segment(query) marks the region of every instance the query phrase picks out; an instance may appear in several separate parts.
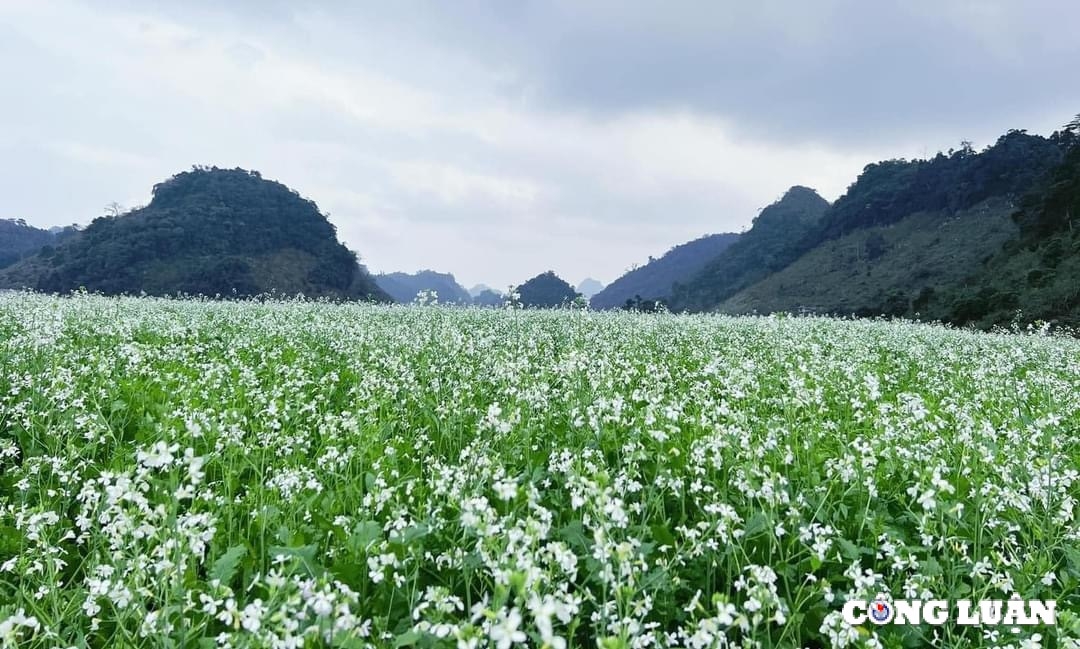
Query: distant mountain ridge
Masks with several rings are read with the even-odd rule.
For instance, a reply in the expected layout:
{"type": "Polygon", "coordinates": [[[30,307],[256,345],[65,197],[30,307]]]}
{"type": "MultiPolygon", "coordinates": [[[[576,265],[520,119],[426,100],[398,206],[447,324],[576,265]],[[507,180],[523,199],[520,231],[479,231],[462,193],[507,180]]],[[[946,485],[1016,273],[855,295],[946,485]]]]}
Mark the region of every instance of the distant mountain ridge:
{"type": "Polygon", "coordinates": [[[1006,198],[994,197],[970,208],[953,213],[938,211],[917,212],[892,224],[857,229],[848,234],[819,244],[787,266],[732,296],[718,305],[718,310],[729,313],[770,312],[782,311],[791,312],[849,314],[871,317],[883,314],[900,314],[929,287],[964,280],[983,259],[993,254],[1017,233],[1017,228],[1010,218],[1015,205],[1006,198]]]}
{"type": "Polygon", "coordinates": [[[795,251],[806,236],[820,226],[822,218],[830,204],[809,187],[793,186],[776,202],[764,208],[754,220],[751,228],[709,262],[687,282],[676,286],[669,301],[670,309],[699,311],[710,309],[737,292],[785,266],[796,257],[795,251]]]}
{"type": "Polygon", "coordinates": [[[469,295],[475,298],[479,296],[486,291],[498,292],[491,287],[482,283],[480,283],[475,285],[468,289],[469,295]]]}
{"type": "Polygon", "coordinates": [[[738,239],[739,235],[731,233],[709,235],[675,246],[658,259],[651,258],[646,265],[632,269],[591,297],[590,304],[593,308],[606,309],[623,307],[627,301],[640,297],[646,300],[666,299],[671,296],[675,284],[688,281],[721,252],[738,239]]]}
{"type": "Polygon", "coordinates": [[[604,284],[590,277],[582,280],[576,287],[577,292],[581,293],[586,298],[591,298],[597,293],[604,289],[604,284]]]}
{"type": "Polygon", "coordinates": [[[438,272],[430,270],[421,270],[412,274],[401,272],[386,273],[375,275],[375,280],[379,287],[399,303],[408,303],[413,302],[421,291],[436,291],[439,303],[468,305],[472,303],[472,296],[457,282],[452,274],[438,272]]]}
{"type": "Polygon", "coordinates": [[[1066,151],[1064,160],[1036,183],[1034,188],[1022,197],[1012,219],[1019,231],[997,253],[978,266],[966,279],[922,296],[924,303],[921,307],[928,317],[984,327],[997,324],[1040,321],[1068,326],[1080,332],[1080,115],[1068,129],[1057,134],[1057,141],[1066,151]]]}
{"type": "Polygon", "coordinates": [[[122,215],[101,217],[54,249],[44,251],[0,271],[0,287],[27,288],[51,292],[67,292],[81,287],[107,294],[190,294],[244,296],[270,292],[340,298],[388,299],[350,250],[337,240],[335,228],[313,203],[280,183],[264,179],[255,171],[197,166],[154,186],[151,204],[122,215]]]}

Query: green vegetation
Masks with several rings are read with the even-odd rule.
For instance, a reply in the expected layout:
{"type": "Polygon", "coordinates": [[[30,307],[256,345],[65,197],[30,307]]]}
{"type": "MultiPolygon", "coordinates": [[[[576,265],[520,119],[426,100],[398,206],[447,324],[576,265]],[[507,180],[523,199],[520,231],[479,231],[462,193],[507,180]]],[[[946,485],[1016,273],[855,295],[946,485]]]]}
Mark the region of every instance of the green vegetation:
{"type": "Polygon", "coordinates": [[[983,260],[995,254],[1018,231],[1010,216],[1015,208],[1009,200],[996,198],[957,213],[927,212],[913,214],[893,224],[860,229],[816,246],[790,265],[728,299],[719,306],[720,310],[730,313],[764,312],[821,313],[875,317],[880,315],[905,316],[926,312],[928,297],[964,281],[983,260]]]}
{"type": "Polygon", "coordinates": [[[579,298],[580,294],[569,284],[560,278],[552,271],[548,271],[530,279],[515,289],[518,303],[523,306],[544,308],[557,307],[570,304],[579,298]]]}
{"type": "Polygon", "coordinates": [[[1018,199],[1027,192],[1050,170],[1062,160],[1063,143],[1057,137],[1046,138],[1015,129],[999,138],[997,142],[978,154],[967,144],[947,155],[941,153],[929,160],[891,160],[867,166],[854,184],[835,203],[821,221],[821,227],[811,233],[804,248],[860,229],[894,223],[914,213],[939,212],[948,215],[970,208],[992,197],[1018,199]]]}
{"type": "Polygon", "coordinates": [[[968,145],[927,160],[891,160],[867,166],[854,184],[831,207],[806,188],[794,188],[781,201],[763,211],[748,232],[714,257],[693,279],[678,285],[667,301],[672,310],[772,313],[776,311],[901,316],[983,327],[1042,321],[1074,328],[1080,321],[1080,239],[1076,225],[1080,204],[1080,155],[1075,122],[1046,139],[1013,129],[984,151],[976,152],[968,145]]]}
{"type": "Polygon", "coordinates": [[[791,263],[802,250],[799,246],[805,238],[818,229],[829,204],[812,189],[796,186],[788,190],[779,201],[763,209],[753,222],[751,229],[733,242],[687,283],[677,285],[669,302],[673,310],[699,311],[712,309],[723,300],[791,263]]]}
{"type": "Polygon", "coordinates": [[[33,649],[60,647],[612,647],[1076,647],[1080,636],[1080,391],[1080,341],[1056,336],[979,334],[920,324],[779,317],[746,318],[502,309],[456,309],[292,302],[207,301],[0,294],[0,577],[0,646],[33,649]],[[1054,627],[847,626],[838,613],[847,599],[872,599],[880,592],[910,598],[1056,599],[1058,618],[1054,627]]]}
{"type": "Polygon", "coordinates": [[[627,300],[653,300],[669,298],[675,284],[687,282],[740,236],[729,232],[705,236],[672,248],[660,258],[650,258],[648,263],[629,271],[592,297],[590,303],[591,308],[606,309],[623,307],[627,300]]]}
{"type": "Polygon", "coordinates": [[[934,304],[940,317],[955,322],[988,326],[1007,323],[1017,319],[1029,321],[1040,320],[1074,328],[1080,326],[1080,146],[1075,146],[1077,137],[1074,131],[1067,131],[1059,136],[1072,145],[1065,160],[1024,199],[1014,218],[1019,227],[1019,236],[1008,242],[1002,251],[977,268],[966,281],[940,296],[934,304]]]}
{"type": "Polygon", "coordinates": [[[22,219],[0,219],[0,268],[4,268],[13,264],[23,258],[37,253],[47,246],[54,246],[76,233],[77,229],[73,226],[48,230],[41,229],[30,226],[22,219]]]}
{"type": "Polygon", "coordinates": [[[110,294],[191,294],[241,296],[270,292],[344,298],[386,298],[357,260],[355,254],[337,241],[335,229],[313,203],[279,183],[262,179],[258,173],[239,169],[195,168],[154,186],[152,203],[123,215],[100,217],[66,242],[0,272],[0,286],[27,287],[48,292],[67,292],[80,288],[110,294]]]}

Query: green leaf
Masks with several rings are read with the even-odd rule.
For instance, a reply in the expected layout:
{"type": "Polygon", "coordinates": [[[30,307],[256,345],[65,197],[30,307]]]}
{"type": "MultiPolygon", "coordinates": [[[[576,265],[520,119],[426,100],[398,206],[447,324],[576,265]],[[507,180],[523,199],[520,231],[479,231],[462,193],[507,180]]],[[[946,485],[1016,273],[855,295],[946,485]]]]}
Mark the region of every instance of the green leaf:
{"type": "Polygon", "coordinates": [[[231,547],[215,561],[209,572],[209,576],[211,580],[217,579],[222,585],[228,585],[234,577],[241,560],[247,555],[247,547],[244,545],[236,545],[231,547]]]}
{"type": "Polygon", "coordinates": [[[349,541],[351,548],[355,551],[368,551],[372,545],[382,538],[382,528],[376,521],[361,521],[356,524],[353,529],[349,541]]]}
{"type": "Polygon", "coordinates": [[[317,545],[304,545],[293,547],[273,546],[269,548],[268,552],[271,557],[282,556],[295,558],[299,560],[302,568],[312,577],[317,577],[322,576],[326,571],[316,560],[317,545]]]}
{"type": "Polygon", "coordinates": [[[426,524],[421,523],[407,528],[401,533],[399,541],[402,544],[407,545],[413,541],[422,538],[428,534],[430,530],[426,524]]]}
{"type": "Polygon", "coordinates": [[[864,552],[864,550],[845,538],[838,538],[836,542],[844,558],[850,560],[857,560],[864,552]]]}
{"type": "Polygon", "coordinates": [[[570,545],[579,548],[589,548],[591,544],[590,540],[585,536],[584,529],[580,521],[575,520],[559,530],[558,535],[570,545]]]}
{"type": "Polygon", "coordinates": [[[940,563],[935,558],[931,557],[921,563],[921,572],[927,576],[938,576],[943,574],[943,572],[940,563]]]}
{"type": "Polygon", "coordinates": [[[665,545],[673,547],[677,544],[676,539],[666,525],[662,524],[653,524],[650,529],[653,537],[659,545],[665,545]]]}
{"type": "Polygon", "coordinates": [[[397,636],[395,639],[394,646],[397,647],[413,646],[423,637],[422,634],[414,630],[410,630],[397,636]]]}
{"type": "Polygon", "coordinates": [[[767,514],[759,511],[754,514],[746,524],[745,529],[745,534],[746,538],[751,538],[767,530],[770,526],[770,520],[767,514]]]}

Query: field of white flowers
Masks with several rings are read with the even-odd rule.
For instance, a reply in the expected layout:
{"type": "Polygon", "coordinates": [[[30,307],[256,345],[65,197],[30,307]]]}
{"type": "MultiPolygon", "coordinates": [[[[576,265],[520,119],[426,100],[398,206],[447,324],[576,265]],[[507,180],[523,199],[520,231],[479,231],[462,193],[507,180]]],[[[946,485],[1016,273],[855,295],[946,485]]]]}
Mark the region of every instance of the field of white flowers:
{"type": "Polygon", "coordinates": [[[1063,337],[971,333],[913,324],[792,318],[742,318],[316,304],[299,302],[237,303],[0,295],[0,646],[6,647],[632,647],[1080,646],[1080,341],[1063,337]],[[1057,627],[845,626],[838,611],[848,598],[871,599],[881,591],[906,598],[1033,598],[1058,600],[1057,627]]]}

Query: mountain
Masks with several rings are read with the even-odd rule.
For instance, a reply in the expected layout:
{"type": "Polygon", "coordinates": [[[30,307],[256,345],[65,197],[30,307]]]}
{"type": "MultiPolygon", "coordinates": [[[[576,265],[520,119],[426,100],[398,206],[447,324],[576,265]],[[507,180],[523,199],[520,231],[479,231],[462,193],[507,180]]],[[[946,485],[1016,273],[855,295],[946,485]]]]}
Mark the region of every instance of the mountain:
{"type": "Polygon", "coordinates": [[[750,230],[741,235],[710,261],[685,284],[680,283],[674,288],[669,303],[671,309],[696,311],[709,310],[736,293],[791,263],[797,256],[804,238],[821,227],[821,220],[830,205],[813,190],[802,186],[793,186],[776,202],[763,209],[753,221],[750,230]]]}
{"type": "Polygon", "coordinates": [[[457,282],[452,274],[446,273],[440,273],[430,270],[421,270],[414,274],[399,272],[375,275],[375,280],[379,287],[396,301],[402,303],[408,303],[413,302],[420,291],[433,291],[437,293],[439,303],[448,304],[472,304],[472,296],[457,282]]]}
{"type": "Polygon", "coordinates": [[[651,258],[647,264],[630,270],[590,298],[590,307],[598,309],[619,308],[639,297],[646,300],[666,299],[670,297],[674,284],[688,281],[704,268],[707,263],[738,239],[739,235],[732,232],[705,236],[674,247],[658,259],[651,258]]]}
{"type": "Polygon", "coordinates": [[[519,303],[527,307],[557,307],[572,302],[580,296],[571,285],[560,278],[552,271],[548,271],[530,279],[516,288],[519,303]]]}
{"type": "MultiPolygon", "coordinates": [[[[1026,317],[1070,322],[1075,317],[1080,271],[1072,217],[1080,173],[1075,134],[1063,131],[1045,138],[1014,129],[978,154],[969,146],[924,160],[891,160],[868,165],[843,196],[781,246],[757,251],[760,270],[734,283],[740,269],[733,256],[743,243],[734,244],[696,279],[677,290],[673,307],[734,313],[779,311],[916,317],[985,327],[1011,322],[1019,308],[1026,317]]],[[[760,225],[757,221],[743,239],[749,240],[760,225]]]]}
{"type": "Polygon", "coordinates": [[[983,259],[994,254],[1018,231],[1010,216],[1016,207],[1011,200],[996,196],[970,208],[952,213],[939,210],[917,212],[895,223],[858,229],[849,234],[821,243],[789,265],[722,302],[717,309],[729,313],[786,311],[871,316],[905,314],[912,301],[941,285],[963,281],[983,259]]]}
{"type": "Polygon", "coordinates": [[[0,271],[0,287],[26,287],[49,292],[65,292],[82,287],[107,294],[124,293],[230,295],[246,296],[271,291],[317,297],[387,299],[363,266],[359,265],[355,254],[337,240],[335,228],[313,203],[282,184],[262,178],[259,172],[196,166],[155,186],[150,204],[122,215],[101,217],[61,244],[0,271]]]}
{"type": "Polygon", "coordinates": [[[498,307],[503,305],[506,297],[490,289],[484,289],[473,297],[473,304],[477,306],[494,307],[498,307]]]}
{"type": "Polygon", "coordinates": [[[23,258],[37,253],[47,246],[53,246],[65,240],[78,231],[75,226],[59,227],[54,227],[47,230],[36,228],[27,224],[23,219],[0,219],[0,268],[4,268],[13,264],[23,258]]]}
{"type": "Polygon", "coordinates": [[[592,278],[586,278],[580,282],[576,288],[577,292],[581,293],[586,298],[591,298],[597,293],[604,289],[604,284],[592,278]]]}
{"type": "Polygon", "coordinates": [[[1022,200],[1012,219],[1018,228],[1017,236],[1006,243],[999,252],[978,266],[966,280],[927,296],[923,309],[930,318],[947,320],[956,324],[972,324],[983,328],[1008,324],[1016,320],[1023,322],[1046,321],[1080,330],[1080,136],[1080,115],[1070,129],[1057,133],[1057,138],[1066,150],[1064,160],[1042,179],[1022,200]]]}
{"type": "Polygon", "coordinates": [[[468,289],[469,295],[475,298],[484,292],[487,291],[497,292],[489,286],[485,284],[481,283],[475,285],[468,289]]]}

